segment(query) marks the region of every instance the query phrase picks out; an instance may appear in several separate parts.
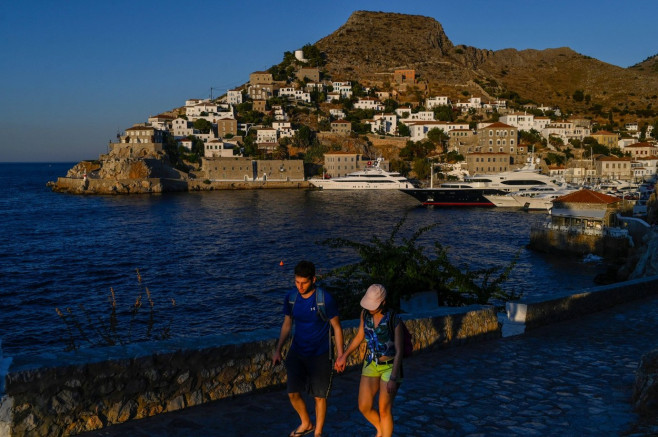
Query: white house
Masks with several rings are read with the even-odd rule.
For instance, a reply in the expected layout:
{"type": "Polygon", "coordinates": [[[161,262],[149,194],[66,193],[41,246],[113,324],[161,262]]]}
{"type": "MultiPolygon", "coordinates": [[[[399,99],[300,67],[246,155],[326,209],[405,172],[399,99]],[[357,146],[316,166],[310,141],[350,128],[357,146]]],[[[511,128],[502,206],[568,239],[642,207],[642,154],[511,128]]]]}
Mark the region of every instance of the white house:
{"type": "Polygon", "coordinates": [[[368,97],[363,98],[359,98],[357,102],[354,104],[354,108],[368,110],[383,111],[385,107],[380,101],[374,98],[368,97]]]}
{"type": "Polygon", "coordinates": [[[232,104],[230,105],[235,105],[243,103],[242,96],[242,91],[240,90],[228,90],[227,93],[227,103],[232,104]]]}
{"type": "Polygon", "coordinates": [[[457,102],[454,106],[458,108],[463,112],[472,109],[476,110],[481,109],[482,105],[481,98],[479,97],[471,97],[465,102],[457,102]]]}
{"type": "Polygon", "coordinates": [[[277,130],[272,128],[262,128],[257,130],[257,136],[256,143],[275,143],[278,141],[278,137],[277,130]]]}
{"type": "Polygon", "coordinates": [[[431,129],[437,128],[443,130],[446,134],[455,129],[466,130],[470,129],[468,123],[447,122],[441,121],[418,121],[416,122],[405,123],[409,128],[411,133],[410,138],[413,141],[420,141],[427,138],[427,134],[431,129]]]}
{"type": "Polygon", "coordinates": [[[202,113],[213,114],[218,112],[218,105],[208,101],[204,101],[192,106],[185,106],[186,115],[189,117],[196,117],[201,116],[202,113]]]}
{"type": "Polygon", "coordinates": [[[434,107],[443,106],[447,106],[451,104],[450,99],[446,96],[437,96],[435,97],[428,97],[426,100],[425,104],[425,108],[429,110],[433,109],[434,107]]]}
{"type": "Polygon", "coordinates": [[[181,138],[189,136],[194,134],[194,130],[192,126],[192,123],[185,119],[181,118],[177,118],[172,121],[172,126],[173,134],[174,138],[181,138]]]}
{"type": "Polygon", "coordinates": [[[525,113],[516,112],[516,113],[507,114],[499,116],[499,121],[506,124],[516,127],[520,130],[530,131],[530,130],[535,128],[534,119],[534,115],[525,113]]]}
{"type": "Polygon", "coordinates": [[[341,109],[330,109],[329,112],[330,112],[330,116],[334,119],[344,119],[346,116],[345,112],[341,109]]]}
{"type": "Polygon", "coordinates": [[[407,118],[405,118],[401,121],[407,122],[408,120],[409,122],[416,121],[431,121],[435,120],[434,113],[433,111],[420,111],[416,113],[409,113],[407,118]]]}
{"type": "Polygon", "coordinates": [[[397,134],[397,115],[393,113],[389,113],[387,114],[375,114],[371,123],[371,132],[375,133],[393,135],[397,134]]]}
{"type": "Polygon", "coordinates": [[[339,93],[340,97],[347,98],[351,98],[352,94],[352,87],[351,82],[347,81],[349,82],[333,82],[332,84],[333,88],[333,92],[339,93]]]}
{"type": "Polygon", "coordinates": [[[230,157],[234,156],[234,152],[235,144],[229,143],[219,140],[213,140],[205,143],[204,148],[204,157],[208,158],[217,157],[230,157]]]}

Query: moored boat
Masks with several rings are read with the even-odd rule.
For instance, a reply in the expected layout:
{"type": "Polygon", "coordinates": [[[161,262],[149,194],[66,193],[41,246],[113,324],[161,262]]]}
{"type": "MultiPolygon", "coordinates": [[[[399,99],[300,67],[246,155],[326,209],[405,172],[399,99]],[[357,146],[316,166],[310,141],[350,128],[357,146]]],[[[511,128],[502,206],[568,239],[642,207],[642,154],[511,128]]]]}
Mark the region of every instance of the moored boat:
{"type": "Polygon", "coordinates": [[[414,188],[414,184],[398,172],[390,172],[381,168],[381,159],[377,159],[374,164],[368,166],[362,170],[351,173],[345,176],[333,178],[315,178],[309,179],[309,182],[316,187],[326,190],[393,190],[414,188]]]}

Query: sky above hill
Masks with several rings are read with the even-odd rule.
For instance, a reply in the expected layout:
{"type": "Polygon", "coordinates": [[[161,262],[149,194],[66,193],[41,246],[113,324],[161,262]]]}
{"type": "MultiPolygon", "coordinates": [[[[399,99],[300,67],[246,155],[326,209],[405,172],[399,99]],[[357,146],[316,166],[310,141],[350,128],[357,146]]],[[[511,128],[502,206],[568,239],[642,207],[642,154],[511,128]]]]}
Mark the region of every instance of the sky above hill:
{"type": "Polygon", "coordinates": [[[439,21],[451,42],[490,50],[568,47],[580,53],[620,67],[628,67],[658,53],[658,2],[642,0],[551,1],[515,0],[493,2],[481,0],[448,1],[370,1],[336,0],[330,3],[291,1],[234,1],[106,0],[29,1],[0,2],[0,162],[71,162],[96,158],[107,151],[108,141],[116,139],[116,133],[157,114],[183,105],[186,99],[215,97],[247,81],[251,72],[265,69],[280,62],[285,51],[293,51],[328,35],[344,24],[354,10],[394,12],[429,16],[439,21]]]}

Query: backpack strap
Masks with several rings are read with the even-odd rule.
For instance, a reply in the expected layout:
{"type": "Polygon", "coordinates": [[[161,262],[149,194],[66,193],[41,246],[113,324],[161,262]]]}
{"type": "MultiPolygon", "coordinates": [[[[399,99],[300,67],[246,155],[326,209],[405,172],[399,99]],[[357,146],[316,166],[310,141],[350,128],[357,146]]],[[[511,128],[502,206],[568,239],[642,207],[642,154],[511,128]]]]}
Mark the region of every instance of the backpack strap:
{"type": "Polygon", "coordinates": [[[329,320],[327,316],[325,303],[325,299],[324,290],[320,287],[316,287],[316,303],[318,312],[318,316],[324,321],[326,322],[329,320]]]}

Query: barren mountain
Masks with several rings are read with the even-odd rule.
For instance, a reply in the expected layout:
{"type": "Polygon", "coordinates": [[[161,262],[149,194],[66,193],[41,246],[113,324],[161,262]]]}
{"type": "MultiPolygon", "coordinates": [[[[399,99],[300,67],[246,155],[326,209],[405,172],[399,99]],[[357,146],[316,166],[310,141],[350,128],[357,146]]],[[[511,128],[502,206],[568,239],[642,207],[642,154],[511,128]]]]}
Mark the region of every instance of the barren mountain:
{"type": "Polygon", "coordinates": [[[658,103],[658,60],[655,56],[630,68],[621,68],[575,52],[567,47],[542,50],[522,50],[508,49],[495,51],[460,45],[455,46],[445,33],[440,23],[429,17],[394,13],[355,11],[342,27],[314,44],[327,55],[326,71],[336,80],[355,80],[384,84],[392,82],[392,72],[397,69],[415,69],[421,90],[428,86],[428,93],[435,95],[447,95],[456,101],[470,95],[483,97],[483,101],[501,96],[516,96],[517,101],[560,106],[564,112],[605,114],[611,110],[618,112],[651,109],[653,103],[658,103]],[[576,92],[583,97],[573,99],[576,92]]]}

